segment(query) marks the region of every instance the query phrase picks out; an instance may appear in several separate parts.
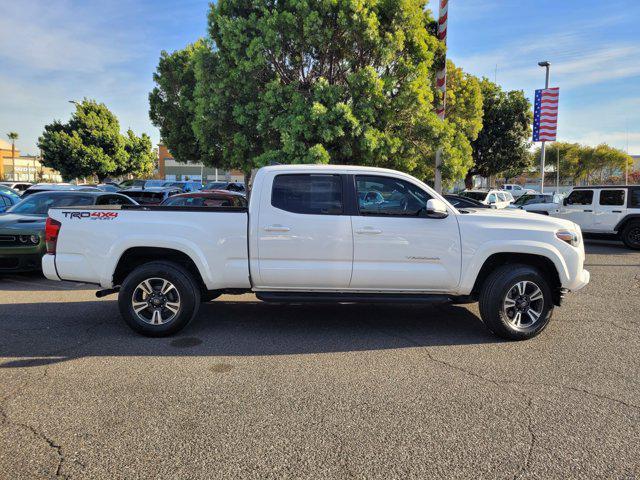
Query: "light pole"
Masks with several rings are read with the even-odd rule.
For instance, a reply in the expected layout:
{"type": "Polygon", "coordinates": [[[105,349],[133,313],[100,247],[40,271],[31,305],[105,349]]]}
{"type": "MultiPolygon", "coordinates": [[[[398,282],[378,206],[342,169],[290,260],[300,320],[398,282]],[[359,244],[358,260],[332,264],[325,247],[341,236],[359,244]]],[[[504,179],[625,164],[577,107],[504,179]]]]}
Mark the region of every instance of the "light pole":
{"type": "MultiPolygon", "coordinates": [[[[540,159],[541,169],[541,174],[540,193],[544,193],[545,159],[545,141],[542,141],[541,146],[541,155],[540,159]]],[[[544,67],[546,69],[545,82],[545,89],[549,89],[550,61],[541,61],[537,63],[540,67],[544,67]]]]}

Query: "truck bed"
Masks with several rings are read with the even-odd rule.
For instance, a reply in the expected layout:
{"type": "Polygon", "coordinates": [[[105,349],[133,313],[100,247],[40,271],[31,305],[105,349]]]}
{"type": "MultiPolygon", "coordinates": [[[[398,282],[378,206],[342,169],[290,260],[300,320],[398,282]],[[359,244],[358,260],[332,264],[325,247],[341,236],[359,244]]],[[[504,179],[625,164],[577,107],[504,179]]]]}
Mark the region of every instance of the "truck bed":
{"type": "Polygon", "coordinates": [[[126,205],[122,206],[69,207],[52,208],[48,215],[62,224],[58,238],[56,255],[46,255],[42,262],[52,262],[59,279],[95,283],[97,278],[103,288],[113,287],[113,273],[121,258],[134,249],[165,249],[187,255],[198,265],[203,281],[209,290],[224,288],[249,288],[247,228],[248,214],[246,208],[232,207],[200,207],[126,205]]]}

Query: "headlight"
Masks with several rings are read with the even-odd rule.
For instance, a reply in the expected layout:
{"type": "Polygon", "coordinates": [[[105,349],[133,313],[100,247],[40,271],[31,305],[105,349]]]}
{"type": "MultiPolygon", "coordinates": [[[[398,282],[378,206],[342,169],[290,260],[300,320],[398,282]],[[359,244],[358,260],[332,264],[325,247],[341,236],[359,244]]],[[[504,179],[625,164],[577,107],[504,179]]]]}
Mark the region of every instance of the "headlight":
{"type": "Polygon", "coordinates": [[[35,245],[39,244],[40,240],[39,236],[37,235],[31,235],[30,238],[31,243],[35,245]]]}
{"type": "Polygon", "coordinates": [[[561,240],[566,242],[575,247],[579,245],[579,236],[576,232],[568,230],[558,230],[556,233],[556,237],[561,240]]]}

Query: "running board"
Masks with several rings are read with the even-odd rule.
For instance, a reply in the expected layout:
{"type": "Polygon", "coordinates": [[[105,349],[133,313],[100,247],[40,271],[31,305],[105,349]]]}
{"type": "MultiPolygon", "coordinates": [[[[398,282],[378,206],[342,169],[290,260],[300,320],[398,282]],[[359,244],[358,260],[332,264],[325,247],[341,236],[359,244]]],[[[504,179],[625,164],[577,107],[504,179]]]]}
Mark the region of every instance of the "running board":
{"type": "Polygon", "coordinates": [[[440,294],[403,294],[365,293],[301,292],[265,292],[262,291],[254,293],[259,300],[267,302],[288,302],[301,303],[305,302],[316,303],[337,303],[341,302],[352,303],[445,303],[451,301],[451,296],[440,294]]]}

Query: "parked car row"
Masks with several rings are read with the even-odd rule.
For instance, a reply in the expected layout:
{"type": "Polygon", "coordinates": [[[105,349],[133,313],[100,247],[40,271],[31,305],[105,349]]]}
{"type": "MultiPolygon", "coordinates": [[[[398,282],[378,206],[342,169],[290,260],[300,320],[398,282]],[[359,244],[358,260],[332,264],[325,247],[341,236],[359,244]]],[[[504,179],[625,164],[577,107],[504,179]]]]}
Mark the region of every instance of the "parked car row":
{"type": "Polygon", "coordinates": [[[49,208],[71,206],[158,205],[172,207],[246,207],[247,201],[242,193],[226,190],[184,192],[178,187],[159,187],[119,189],[111,184],[92,185],[50,184],[39,184],[26,189],[21,196],[8,186],[0,185],[0,272],[9,272],[36,270],[41,269],[40,260],[45,251],[45,222],[49,208]],[[117,189],[100,189],[103,185],[117,189]]]}

